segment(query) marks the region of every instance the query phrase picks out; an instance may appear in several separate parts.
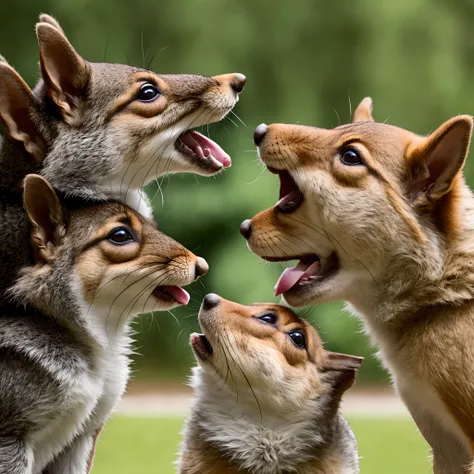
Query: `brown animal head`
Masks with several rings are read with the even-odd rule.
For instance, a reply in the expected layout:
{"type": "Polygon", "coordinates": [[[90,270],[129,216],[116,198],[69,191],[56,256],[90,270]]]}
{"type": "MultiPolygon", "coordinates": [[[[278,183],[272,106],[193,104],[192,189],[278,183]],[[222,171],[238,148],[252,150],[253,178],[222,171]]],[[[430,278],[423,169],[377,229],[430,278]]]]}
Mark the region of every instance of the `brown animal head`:
{"type": "Polygon", "coordinates": [[[276,294],[282,294],[291,305],[299,306],[333,300],[346,300],[360,307],[374,299],[380,300],[389,293],[399,294],[420,288],[428,282],[437,281],[443,274],[447,249],[470,224],[461,221],[462,196],[469,194],[462,177],[462,168],[468,152],[473,121],[471,116],[457,116],[446,122],[428,136],[421,136],[394,126],[374,122],[371,114],[372,102],[367,97],[359,106],[354,115],[354,122],[331,129],[279,124],[259,126],[254,134],[259,155],[265,166],[280,177],[280,199],[277,204],[242,224],[241,231],[253,252],[269,261],[300,260],[296,267],[285,270],[276,287],[276,294]]]}
{"type": "Polygon", "coordinates": [[[280,410],[299,409],[310,401],[319,400],[321,410],[337,411],[342,394],[352,385],[363,358],[326,351],[316,330],[306,321],[286,307],[268,303],[261,303],[244,306],[224,299],[214,294],[208,294],[203,301],[199,315],[199,321],[203,334],[191,334],[191,344],[198,362],[207,375],[214,378],[214,382],[220,387],[226,385],[231,392],[238,393],[239,400],[255,397],[260,405],[280,410]]]}
{"type": "Polygon", "coordinates": [[[65,319],[94,327],[103,327],[110,333],[117,332],[130,318],[139,313],[166,310],[189,302],[189,295],[181,287],[189,284],[208,271],[206,262],[169,237],[157,230],[156,226],[122,203],[113,201],[91,204],[60,199],[49,183],[39,175],[28,175],[25,180],[24,201],[27,216],[31,224],[31,239],[36,256],[34,265],[24,268],[11,293],[18,301],[32,305],[48,315],[61,320],[65,319]]]}
{"type": "Polygon", "coordinates": [[[234,107],[245,84],[245,77],[241,74],[229,74],[212,77],[197,75],[160,75],[148,70],[119,64],[91,63],[82,58],[75,50],[56,21],[48,15],[41,15],[36,30],[38,38],[42,79],[32,92],[16,71],[5,62],[0,61],[0,118],[6,126],[9,137],[24,148],[24,152],[43,168],[42,174],[58,189],[73,195],[80,194],[95,197],[102,195],[124,197],[129,189],[137,189],[167,172],[188,172],[211,175],[231,165],[230,158],[215,142],[190,129],[221,120],[234,107]]]}

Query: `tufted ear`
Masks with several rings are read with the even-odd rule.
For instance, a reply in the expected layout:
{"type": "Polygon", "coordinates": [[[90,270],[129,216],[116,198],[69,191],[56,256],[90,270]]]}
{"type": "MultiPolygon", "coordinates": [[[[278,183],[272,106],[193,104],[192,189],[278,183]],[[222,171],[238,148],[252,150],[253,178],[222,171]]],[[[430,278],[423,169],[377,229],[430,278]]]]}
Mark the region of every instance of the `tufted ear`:
{"type": "Polygon", "coordinates": [[[472,116],[462,115],[453,118],[444,123],[434,132],[424,138],[411,149],[408,156],[410,171],[408,179],[408,194],[412,201],[422,196],[430,201],[437,200],[450,191],[455,178],[462,170],[468,153],[473,124],[472,116]]]}
{"type": "Polygon", "coordinates": [[[37,254],[42,261],[49,261],[53,257],[57,247],[61,242],[64,232],[64,221],[62,209],[59,199],[55,191],[49,183],[43,177],[34,174],[30,174],[25,177],[23,199],[27,216],[33,226],[32,241],[37,254]]]}
{"type": "Polygon", "coordinates": [[[75,50],[67,39],[59,25],[52,17],[41,15],[40,20],[46,17],[46,21],[41,21],[36,26],[40,57],[41,73],[46,86],[46,92],[57,106],[64,121],[73,127],[82,123],[82,114],[81,105],[84,93],[90,77],[90,72],[87,63],[75,50]]]}
{"type": "Polygon", "coordinates": [[[371,97],[365,97],[360,103],[354,112],[352,122],[352,123],[365,121],[374,122],[372,115],[373,107],[373,103],[371,97]]]}
{"type": "Polygon", "coordinates": [[[39,18],[39,22],[42,23],[47,23],[54,27],[60,32],[64,35],[65,35],[63,30],[59,23],[56,19],[51,16],[47,14],[40,14],[39,18]]]}
{"type": "Polygon", "coordinates": [[[32,157],[36,163],[40,163],[45,157],[45,147],[44,142],[33,119],[35,113],[38,105],[29,87],[17,72],[9,65],[6,62],[0,61],[0,118],[5,125],[8,135],[14,139],[23,143],[26,150],[32,157]]]}
{"type": "Polygon", "coordinates": [[[360,357],[326,351],[326,356],[324,360],[322,369],[324,376],[330,387],[330,394],[331,400],[330,407],[335,413],[339,408],[343,394],[354,384],[357,373],[364,359],[360,357]]]}

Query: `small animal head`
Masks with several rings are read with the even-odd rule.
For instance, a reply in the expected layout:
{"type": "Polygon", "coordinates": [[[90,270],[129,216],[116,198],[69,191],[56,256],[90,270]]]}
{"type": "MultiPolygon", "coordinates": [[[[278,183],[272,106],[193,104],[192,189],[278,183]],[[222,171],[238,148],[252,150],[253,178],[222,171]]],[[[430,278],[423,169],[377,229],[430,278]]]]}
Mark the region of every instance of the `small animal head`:
{"type": "Polygon", "coordinates": [[[38,175],[27,175],[24,185],[24,204],[27,216],[31,224],[31,240],[35,253],[35,264],[22,270],[19,278],[12,290],[12,295],[19,301],[37,308],[44,313],[61,321],[75,321],[83,325],[87,322],[94,326],[103,327],[112,333],[122,328],[130,318],[139,313],[166,310],[189,302],[189,294],[181,288],[207,272],[208,264],[175,241],[157,230],[154,224],[120,202],[109,202],[89,204],[60,200],[56,192],[44,178],[38,175]]]}
{"type": "Polygon", "coordinates": [[[443,258],[445,248],[463,225],[460,219],[461,196],[467,193],[461,171],[468,152],[473,121],[471,116],[457,116],[446,122],[428,136],[421,136],[394,126],[374,122],[371,114],[372,102],[367,98],[357,107],[353,122],[330,130],[304,126],[276,124],[258,126],[254,136],[260,158],[267,167],[280,178],[280,195],[277,204],[242,224],[241,230],[251,250],[268,261],[300,260],[296,266],[284,271],[276,287],[276,294],[282,294],[287,302],[296,306],[319,303],[330,300],[345,300],[355,303],[384,291],[408,291],[417,285],[439,278],[444,267],[443,258]]]}
{"type": "Polygon", "coordinates": [[[190,341],[197,360],[204,371],[220,387],[224,384],[233,392],[237,392],[241,400],[255,397],[261,406],[267,406],[280,410],[290,410],[302,407],[314,400],[320,402],[320,406],[337,411],[342,395],[354,382],[357,371],[363,358],[326,351],[316,330],[306,321],[286,307],[268,303],[261,303],[244,306],[224,299],[215,294],[209,294],[204,299],[198,317],[203,334],[192,334],[190,341]]]}
{"type": "Polygon", "coordinates": [[[58,189],[71,195],[84,194],[97,198],[97,193],[123,198],[129,188],[136,189],[167,172],[189,172],[205,175],[211,175],[231,165],[230,157],[213,141],[192,129],[199,126],[219,121],[229,113],[237,102],[246,80],[242,74],[229,74],[212,77],[197,75],[160,75],[148,70],[124,65],[88,62],[77,53],[56,21],[48,15],[41,15],[36,30],[38,39],[42,79],[32,92],[16,71],[5,62],[0,62],[0,117],[5,124],[10,137],[23,145],[26,152],[37,163],[42,163],[42,174],[58,189]]]}

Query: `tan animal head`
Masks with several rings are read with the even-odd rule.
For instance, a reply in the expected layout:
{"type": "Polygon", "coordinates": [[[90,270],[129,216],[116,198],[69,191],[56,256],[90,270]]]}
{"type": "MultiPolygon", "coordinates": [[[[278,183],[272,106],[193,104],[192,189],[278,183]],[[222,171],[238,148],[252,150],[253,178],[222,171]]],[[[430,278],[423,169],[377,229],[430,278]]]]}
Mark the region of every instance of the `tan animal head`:
{"type": "Polygon", "coordinates": [[[207,272],[208,267],[206,262],[169,237],[158,231],[154,225],[121,202],[110,202],[91,204],[59,199],[55,191],[45,179],[37,175],[28,175],[25,180],[24,201],[27,216],[31,223],[31,238],[35,254],[35,264],[22,270],[20,278],[12,290],[12,294],[18,301],[32,305],[51,317],[88,327],[93,332],[104,327],[107,335],[119,333],[130,318],[140,313],[167,310],[189,302],[189,294],[181,288],[207,272]]]}
{"type": "Polygon", "coordinates": [[[336,412],[342,395],[353,383],[362,358],[325,351],[317,331],[306,321],[287,308],[269,303],[261,303],[245,306],[226,300],[213,293],[204,298],[199,315],[200,326],[204,334],[191,334],[191,344],[198,362],[206,374],[220,387],[225,386],[233,393],[238,393],[239,404],[248,399],[258,401],[261,409],[266,408],[289,411],[303,407],[315,400],[321,410],[329,415],[329,411],[336,412]]]}
{"type": "Polygon", "coordinates": [[[231,165],[230,157],[215,143],[192,128],[219,121],[229,113],[237,102],[246,80],[242,74],[229,74],[210,77],[199,75],[160,75],[151,71],[125,65],[88,62],[77,53],[56,21],[48,15],[41,15],[36,30],[38,39],[42,79],[33,92],[13,68],[0,59],[0,118],[5,123],[9,136],[23,146],[28,156],[43,167],[43,175],[58,189],[72,195],[82,194],[97,198],[97,193],[123,198],[129,189],[137,189],[167,172],[190,172],[209,176],[231,165]]]}
{"type": "Polygon", "coordinates": [[[253,252],[269,261],[300,260],[296,267],[284,271],[276,286],[276,294],[282,294],[287,302],[296,306],[319,303],[331,300],[346,300],[360,307],[372,299],[382,299],[389,294],[400,295],[416,290],[421,294],[422,288],[442,277],[447,253],[461,231],[473,226],[460,220],[463,195],[468,195],[461,171],[468,152],[473,121],[471,116],[456,116],[427,136],[421,136],[394,126],[373,122],[371,100],[367,98],[360,105],[354,114],[354,122],[331,130],[295,125],[260,125],[255,132],[255,140],[261,161],[280,178],[280,199],[277,204],[242,224],[241,231],[253,252]]]}

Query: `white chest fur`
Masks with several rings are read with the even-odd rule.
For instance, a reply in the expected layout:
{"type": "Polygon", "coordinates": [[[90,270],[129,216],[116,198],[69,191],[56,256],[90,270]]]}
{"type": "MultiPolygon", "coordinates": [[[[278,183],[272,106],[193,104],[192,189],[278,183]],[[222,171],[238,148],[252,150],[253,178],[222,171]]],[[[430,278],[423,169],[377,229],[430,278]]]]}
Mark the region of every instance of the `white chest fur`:
{"type": "Polygon", "coordinates": [[[233,395],[211,383],[206,383],[200,369],[195,369],[193,376],[193,384],[196,394],[196,400],[193,411],[197,416],[194,421],[198,426],[199,431],[207,441],[217,446],[233,458],[241,468],[262,474],[272,474],[298,472],[298,465],[294,465],[296,460],[301,464],[312,461],[314,455],[327,441],[319,431],[320,426],[315,422],[318,412],[317,408],[310,402],[306,409],[302,409],[295,413],[282,414],[281,411],[273,414],[261,406],[261,413],[252,397],[246,398],[244,393],[239,393],[239,404],[233,395]]]}
{"type": "Polygon", "coordinates": [[[67,446],[76,438],[83,434],[93,435],[98,428],[107,420],[125,390],[129,375],[129,363],[127,355],[115,353],[109,348],[99,348],[96,353],[90,371],[77,378],[71,378],[64,381],[66,395],[61,406],[57,407],[57,416],[48,423],[43,429],[36,432],[30,439],[30,446],[34,454],[34,472],[38,473],[67,446]]]}

